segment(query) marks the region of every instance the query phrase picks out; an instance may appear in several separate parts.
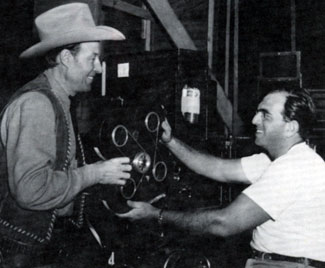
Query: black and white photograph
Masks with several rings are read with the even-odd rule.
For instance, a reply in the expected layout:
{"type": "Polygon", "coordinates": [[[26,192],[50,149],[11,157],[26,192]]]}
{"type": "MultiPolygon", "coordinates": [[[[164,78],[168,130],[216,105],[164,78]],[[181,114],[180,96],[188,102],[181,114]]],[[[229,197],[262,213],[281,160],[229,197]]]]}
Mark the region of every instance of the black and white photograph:
{"type": "Polygon", "coordinates": [[[325,1],[317,0],[1,0],[0,6],[0,268],[325,268],[325,1]]]}

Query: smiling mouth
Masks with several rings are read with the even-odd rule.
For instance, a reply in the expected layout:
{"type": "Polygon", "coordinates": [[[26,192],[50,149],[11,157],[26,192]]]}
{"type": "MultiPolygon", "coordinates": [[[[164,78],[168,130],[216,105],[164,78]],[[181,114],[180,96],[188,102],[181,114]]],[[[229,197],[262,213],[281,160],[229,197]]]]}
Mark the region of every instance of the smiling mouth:
{"type": "Polygon", "coordinates": [[[264,131],[260,130],[257,129],[255,133],[256,135],[260,134],[264,133],[262,132],[264,131]]]}
{"type": "Polygon", "coordinates": [[[90,84],[93,82],[94,77],[89,77],[91,76],[87,77],[89,85],[90,84]]]}

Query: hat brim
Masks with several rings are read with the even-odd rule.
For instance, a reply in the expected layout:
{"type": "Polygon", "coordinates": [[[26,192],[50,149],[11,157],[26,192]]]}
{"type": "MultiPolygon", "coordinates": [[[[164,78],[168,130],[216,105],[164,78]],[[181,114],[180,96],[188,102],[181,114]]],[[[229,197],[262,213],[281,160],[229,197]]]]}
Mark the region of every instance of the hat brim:
{"type": "Polygon", "coordinates": [[[42,56],[47,52],[55,48],[70,44],[84,42],[96,41],[109,40],[114,40],[116,41],[121,40],[125,40],[125,36],[121,32],[116,29],[112,27],[106,26],[94,26],[96,27],[91,27],[64,33],[65,34],[59,34],[50,39],[45,40],[38,43],[32,46],[21,53],[19,57],[22,58],[28,58],[42,56]]]}

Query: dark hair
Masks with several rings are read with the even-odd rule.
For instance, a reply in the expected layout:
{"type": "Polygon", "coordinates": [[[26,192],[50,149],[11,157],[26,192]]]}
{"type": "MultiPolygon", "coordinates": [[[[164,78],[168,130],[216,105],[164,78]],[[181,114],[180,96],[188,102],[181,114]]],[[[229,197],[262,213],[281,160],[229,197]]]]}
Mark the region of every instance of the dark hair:
{"type": "Polygon", "coordinates": [[[283,117],[285,121],[289,121],[296,120],[299,124],[299,133],[303,140],[307,139],[316,121],[315,105],[311,96],[307,89],[299,88],[289,89],[281,88],[283,89],[278,89],[271,92],[285,92],[288,94],[286,100],[285,105],[284,103],[283,117]]]}
{"type": "Polygon", "coordinates": [[[56,66],[57,65],[56,58],[59,53],[64,49],[68,49],[74,57],[80,50],[80,43],[72,43],[74,44],[70,44],[56,48],[51,50],[46,54],[44,58],[45,60],[44,65],[45,63],[45,68],[51,68],[56,66]]]}

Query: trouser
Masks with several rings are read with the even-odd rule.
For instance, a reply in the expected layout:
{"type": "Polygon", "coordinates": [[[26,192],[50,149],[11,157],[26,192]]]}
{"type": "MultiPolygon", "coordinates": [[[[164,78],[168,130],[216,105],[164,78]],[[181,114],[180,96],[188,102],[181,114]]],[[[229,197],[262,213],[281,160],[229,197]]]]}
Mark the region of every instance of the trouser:
{"type": "Polygon", "coordinates": [[[280,261],[256,259],[248,259],[246,263],[246,264],[245,268],[315,268],[314,266],[310,266],[307,264],[297,263],[285,261],[280,261]]]}
{"type": "Polygon", "coordinates": [[[33,245],[27,244],[11,239],[4,237],[0,237],[0,268],[31,268],[41,266],[46,263],[52,263],[48,261],[50,261],[56,256],[56,252],[51,252],[48,244],[40,245],[33,245]]]}
{"type": "Polygon", "coordinates": [[[22,254],[16,254],[9,256],[3,257],[1,253],[1,268],[29,268],[33,267],[33,262],[29,255],[22,254]]]}

